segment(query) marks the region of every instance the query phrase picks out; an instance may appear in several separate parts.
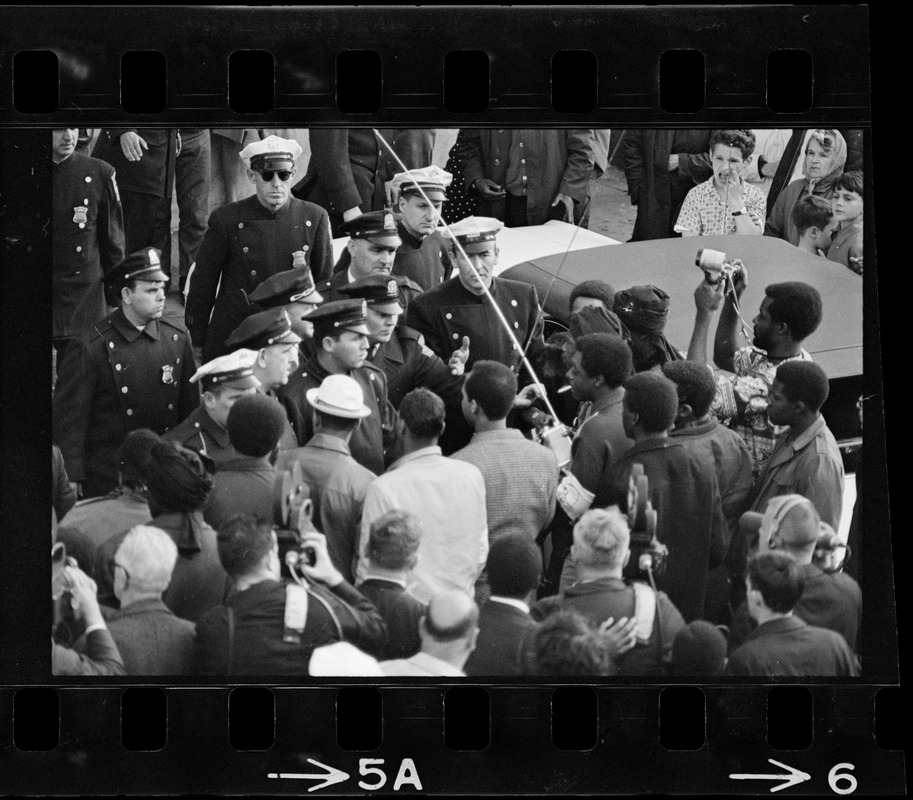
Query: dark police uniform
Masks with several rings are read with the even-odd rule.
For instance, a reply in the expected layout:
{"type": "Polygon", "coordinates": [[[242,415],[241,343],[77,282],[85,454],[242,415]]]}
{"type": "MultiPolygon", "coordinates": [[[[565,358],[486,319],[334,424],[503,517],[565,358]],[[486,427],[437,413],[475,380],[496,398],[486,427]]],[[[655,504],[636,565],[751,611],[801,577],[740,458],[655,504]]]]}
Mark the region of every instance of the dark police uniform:
{"type": "Polygon", "coordinates": [[[83,495],[88,497],[106,494],[118,484],[117,451],[125,436],[134,429],[148,428],[161,435],[187,417],[199,404],[199,391],[189,380],[196,368],[187,330],[176,320],[168,318],[150,321],[140,332],[119,308],[79,337],[71,340],[60,366],[53,399],[54,438],[63,453],[70,481],[83,482],[83,495]]]}
{"type": "MultiPolygon", "coordinates": [[[[328,211],[335,236],[341,235],[342,217],[344,211],[356,207],[366,212],[382,209],[386,200],[385,183],[399,168],[392,156],[388,156],[372,129],[343,129],[311,129],[309,133],[311,154],[306,175],[292,190],[295,197],[318,204],[328,211]]],[[[380,132],[409,168],[430,163],[433,147],[433,131],[421,129],[390,130],[381,128],[380,132]]]]}
{"type": "Polygon", "coordinates": [[[116,170],[122,197],[126,241],[125,252],[130,253],[151,245],[162,251],[163,270],[170,276],[170,240],[171,192],[174,180],[177,145],[177,129],[142,128],[138,129],[106,129],[101,132],[92,153],[94,157],[106,161],[116,170]],[[139,161],[129,161],[123,153],[120,141],[122,135],[132,131],[139,135],[148,145],[139,161]]]}
{"type": "Polygon", "coordinates": [[[195,346],[203,346],[203,360],[208,361],[226,352],[225,339],[251,311],[247,298],[265,278],[293,268],[293,252],[303,251],[308,266],[317,279],[328,276],[332,268],[332,243],[327,213],[319,207],[293,198],[275,214],[263,206],[255,195],[244,200],[218,208],[210,216],[208,229],[198,253],[187,300],[185,319],[195,346]]]}
{"type": "MultiPolygon", "coordinates": [[[[430,290],[413,300],[408,310],[408,324],[424,335],[426,344],[445,362],[449,360],[454,350],[460,348],[463,336],[470,337],[469,358],[465,367],[468,373],[475,361],[485,359],[495,360],[515,369],[520,361],[521,353],[512,343],[486,295],[478,296],[466,289],[457,276],[430,290]]],[[[530,339],[541,335],[541,314],[535,289],[533,285],[494,276],[489,290],[523,348],[530,339]]]]}
{"type": "Polygon", "coordinates": [[[53,207],[52,228],[53,250],[53,339],[66,339],[79,334],[86,328],[104,317],[108,311],[101,282],[102,276],[125,257],[123,215],[113,167],[103,161],[77,153],[73,154],[53,167],[53,207]]]}
{"type": "MultiPolygon", "coordinates": [[[[318,288],[326,301],[330,302],[345,299],[349,296],[339,291],[350,283],[347,269],[333,275],[331,279],[321,283],[318,288]]],[[[399,300],[404,309],[408,309],[409,304],[422,293],[421,286],[407,278],[400,281],[399,290],[399,300]]]]}
{"type": "Polygon", "coordinates": [[[188,417],[167,432],[163,438],[176,442],[187,448],[209,456],[217,465],[241,457],[230,443],[228,431],[213,420],[203,406],[197,406],[188,417]]]}
{"type": "MultiPolygon", "coordinates": [[[[371,409],[371,415],[363,419],[353,433],[349,443],[350,454],[358,462],[379,476],[384,470],[384,428],[390,429],[392,425],[391,410],[388,403],[386,380],[384,373],[366,361],[364,365],[348,373],[361,387],[364,397],[364,404],[371,409]]],[[[318,387],[330,373],[320,365],[316,357],[311,357],[290,377],[288,383],[279,390],[279,399],[285,407],[296,433],[299,445],[304,446],[314,435],[312,409],[306,397],[307,390],[318,387]]]]}
{"type": "MultiPolygon", "coordinates": [[[[402,241],[396,252],[392,269],[393,275],[409,278],[422,292],[438,285],[451,275],[452,266],[448,253],[448,248],[438,230],[421,239],[414,237],[399,221],[397,231],[402,241]]],[[[344,249],[334,268],[334,278],[340,273],[345,273],[352,261],[348,249],[344,249]]],[[[333,281],[328,281],[328,287],[333,281]]]]}

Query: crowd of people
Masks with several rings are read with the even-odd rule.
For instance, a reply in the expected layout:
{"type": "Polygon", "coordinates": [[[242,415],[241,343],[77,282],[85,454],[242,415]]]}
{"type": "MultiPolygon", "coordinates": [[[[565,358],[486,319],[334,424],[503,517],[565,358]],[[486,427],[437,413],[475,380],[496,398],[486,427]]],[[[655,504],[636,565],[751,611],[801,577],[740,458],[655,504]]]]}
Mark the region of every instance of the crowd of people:
{"type": "MultiPolygon", "coordinates": [[[[795,281],[770,284],[749,332],[739,308],[750,268],[733,262],[724,279],[709,269],[694,291],[695,320],[687,350],[669,342],[663,332],[670,296],[652,284],[616,291],[606,279],[584,280],[571,292],[569,330],[546,337],[535,287],[497,275],[500,230],[558,219],[586,225],[592,183],[611,161],[608,130],[461,130],[445,170],[430,162],[435,131],[385,131],[381,144],[365,130],[311,131],[309,165],[296,183],[302,147],[294,138],[239,131],[101,131],[93,155],[77,152],[78,129],[53,130],[54,187],[53,594],[53,674],[248,676],[306,679],[310,675],[466,677],[549,676],[855,676],[861,672],[856,646],[862,593],[844,567],[842,456],[821,411],[829,392],[828,376],[802,346],[827,312],[815,287],[795,281]],[[162,228],[175,183],[182,198],[177,282],[162,228]],[[290,486],[309,498],[296,519],[286,516],[290,486]],[[200,215],[216,173],[225,202],[200,215]],[[179,293],[184,315],[165,312],[168,290],[179,293]],[[349,237],[335,260],[333,238],[349,237]]],[[[687,235],[773,235],[862,272],[862,181],[859,169],[846,170],[850,137],[839,131],[628,131],[620,143],[638,210],[634,239],[687,235]]]]}

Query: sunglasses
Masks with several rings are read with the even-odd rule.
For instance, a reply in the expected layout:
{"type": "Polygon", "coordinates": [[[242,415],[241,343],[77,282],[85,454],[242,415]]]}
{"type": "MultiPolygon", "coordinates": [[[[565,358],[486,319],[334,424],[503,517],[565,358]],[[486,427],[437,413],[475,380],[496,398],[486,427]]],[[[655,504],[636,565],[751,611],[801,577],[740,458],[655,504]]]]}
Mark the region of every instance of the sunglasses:
{"type": "Polygon", "coordinates": [[[281,181],[286,182],[290,179],[293,173],[288,170],[281,170],[277,171],[273,170],[263,170],[259,173],[264,181],[271,182],[275,174],[278,175],[281,181]]]}

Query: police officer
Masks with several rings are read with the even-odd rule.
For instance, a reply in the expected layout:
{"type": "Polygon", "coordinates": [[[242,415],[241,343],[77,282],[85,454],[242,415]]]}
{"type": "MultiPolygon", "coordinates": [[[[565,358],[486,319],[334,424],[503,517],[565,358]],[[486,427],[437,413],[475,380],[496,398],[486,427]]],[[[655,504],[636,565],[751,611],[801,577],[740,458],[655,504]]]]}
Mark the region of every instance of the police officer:
{"type": "Polygon", "coordinates": [[[506,319],[521,347],[525,347],[531,339],[541,340],[541,313],[535,288],[530,284],[493,276],[498,260],[497,234],[504,226],[499,220],[483,217],[469,217],[451,226],[444,236],[449,242],[451,260],[458,265],[459,274],[416,298],[408,310],[408,324],[423,334],[427,345],[440,357],[450,359],[454,348],[467,343],[470,349],[464,368],[468,371],[476,360],[486,359],[499,361],[514,369],[520,364],[521,352],[511,340],[485,292],[486,287],[506,319]],[[461,244],[476,270],[460,254],[454,242],[453,237],[461,244]]]}
{"type": "MultiPolygon", "coordinates": [[[[232,351],[242,348],[257,351],[252,366],[253,375],[259,382],[258,392],[278,401],[277,391],[287,383],[291,375],[299,365],[299,344],[302,338],[294,333],[289,315],[282,308],[274,308],[248,316],[231,334],[225,344],[232,351]]],[[[287,419],[279,444],[280,452],[299,446],[295,432],[287,419]]]]}
{"type": "Polygon", "coordinates": [[[369,328],[366,323],[367,309],[364,299],[347,299],[326,303],[310,314],[309,321],[314,325],[314,341],[316,352],[297,369],[279,393],[280,399],[285,406],[302,446],[308,442],[314,433],[312,409],[306,395],[308,389],[316,389],[329,374],[345,374],[355,379],[362,388],[365,403],[372,412],[354,432],[350,441],[351,454],[354,459],[379,476],[384,470],[384,446],[390,441],[395,413],[388,401],[386,379],[383,372],[367,362],[369,328]]]}
{"type": "Polygon", "coordinates": [[[118,292],[120,307],[70,342],[60,366],[53,398],[54,439],[63,453],[69,477],[86,498],[107,493],[117,485],[117,449],[130,430],[147,427],[160,435],[188,416],[199,404],[199,391],[189,380],[196,369],[188,333],[178,320],[164,317],[166,276],[161,267],[160,252],[154,248],[146,248],[125,258],[104,276],[111,293],[118,292]]]}
{"type": "MultiPolygon", "coordinates": [[[[391,274],[408,277],[424,291],[439,284],[450,275],[452,268],[449,256],[449,246],[445,245],[438,227],[442,205],[446,198],[445,190],[452,180],[452,174],[433,166],[396,174],[392,181],[392,189],[398,193],[397,203],[400,217],[396,227],[401,242],[395,253],[391,274]]],[[[349,266],[351,260],[347,249],[342,254],[333,272],[337,272],[349,266]]]]}
{"type": "Polygon", "coordinates": [[[408,277],[425,290],[432,288],[451,276],[452,266],[447,246],[438,227],[443,204],[446,199],[446,188],[452,183],[452,175],[433,165],[422,169],[399,173],[394,176],[391,187],[398,193],[397,204],[401,217],[397,227],[402,243],[396,253],[392,274],[408,277]]]}
{"type": "Polygon", "coordinates": [[[177,129],[157,128],[137,129],[103,129],[93,151],[93,156],[109,163],[117,172],[122,200],[126,241],[125,252],[132,253],[149,246],[157,248],[162,254],[163,271],[170,282],[171,204],[171,192],[174,181],[176,155],[180,149],[180,139],[177,129]]]}
{"type": "MultiPolygon", "coordinates": [[[[397,249],[402,243],[392,211],[388,210],[366,213],[344,224],[342,229],[350,238],[346,245],[346,250],[337,265],[338,269],[331,279],[320,285],[320,289],[330,301],[337,301],[346,297],[339,290],[343,286],[370,274],[379,274],[386,276],[391,275],[397,249]]],[[[401,305],[406,308],[411,300],[422,292],[421,287],[411,280],[407,279],[399,283],[401,305]]]]}
{"type": "Polygon", "coordinates": [[[313,336],[313,326],[306,318],[325,300],[316,288],[310,270],[306,267],[278,273],[264,280],[248,298],[260,310],[282,308],[289,316],[293,331],[304,340],[313,336]]]}
{"type": "Polygon", "coordinates": [[[332,268],[332,244],[327,214],[321,207],[291,197],[290,188],[295,171],[295,160],[302,151],[296,141],[270,136],[245,147],[239,154],[248,166],[248,176],[256,188],[256,195],[217,209],[213,212],[190,279],[185,318],[196,348],[202,348],[202,359],[207,361],[226,352],[225,340],[250,311],[247,298],[263,280],[279,272],[306,267],[319,279],[329,276],[332,268]]]}
{"type": "Polygon", "coordinates": [[[103,161],[76,152],[78,128],[52,130],[53,188],[52,238],[53,242],[53,343],[60,359],[68,340],[105,316],[108,311],[101,281],[103,275],[124,258],[123,214],[113,168],[103,161]]]}
{"type": "Polygon", "coordinates": [[[183,446],[208,456],[218,465],[239,457],[230,441],[227,428],[228,412],[239,398],[256,391],[260,383],[253,373],[253,364],[258,354],[252,350],[240,349],[232,353],[217,358],[200,367],[191,378],[191,383],[199,383],[202,394],[201,403],[185,420],[167,432],[163,438],[177,442],[183,446]]]}
{"type": "MultiPolygon", "coordinates": [[[[306,175],[293,189],[295,197],[317,203],[329,212],[334,238],[343,235],[342,225],[363,213],[382,209],[386,201],[385,183],[398,168],[394,159],[377,139],[372,129],[310,129],[309,134],[311,154],[306,175]]],[[[435,132],[431,129],[381,129],[381,133],[408,169],[430,163],[434,146],[435,132]]]]}
{"type": "Polygon", "coordinates": [[[402,281],[402,277],[371,274],[341,288],[342,293],[351,298],[363,298],[366,302],[366,320],[369,331],[369,361],[386,374],[389,401],[396,407],[407,393],[418,386],[423,386],[433,391],[444,399],[445,403],[452,402],[456,412],[461,414],[461,397],[462,375],[453,375],[447,365],[427,346],[419,332],[400,323],[403,310],[398,299],[398,284],[402,281]]]}

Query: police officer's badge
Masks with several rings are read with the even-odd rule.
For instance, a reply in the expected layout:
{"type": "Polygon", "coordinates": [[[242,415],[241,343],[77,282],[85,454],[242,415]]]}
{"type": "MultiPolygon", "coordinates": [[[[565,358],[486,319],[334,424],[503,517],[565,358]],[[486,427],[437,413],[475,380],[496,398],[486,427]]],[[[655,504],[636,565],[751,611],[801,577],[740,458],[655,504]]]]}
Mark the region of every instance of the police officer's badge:
{"type": "Polygon", "coordinates": [[[77,224],[85,224],[87,221],[87,216],[88,208],[84,206],[78,206],[74,208],[74,213],[73,222],[77,224]]]}
{"type": "Polygon", "coordinates": [[[388,297],[398,297],[398,289],[396,280],[392,279],[388,281],[387,288],[387,293],[388,297]]]}
{"type": "Polygon", "coordinates": [[[292,253],[293,261],[293,268],[307,268],[306,253],[303,251],[296,251],[292,253]]]}
{"type": "Polygon", "coordinates": [[[154,249],[148,248],[147,252],[149,264],[152,266],[160,266],[161,262],[157,254],[154,249]]]}
{"type": "Polygon", "coordinates": [[[396,230],[396,227],[393,214],[391,213],[386,213],[384,216],[384,230],[396,230]]]}
{"type": "Polygon", "coordinates": [[[173,371],[174,367],[171,365],[164,365],[162,368],[162,382],[167,385],[174,384],[175,380],[173,375],[173,371]]]}

